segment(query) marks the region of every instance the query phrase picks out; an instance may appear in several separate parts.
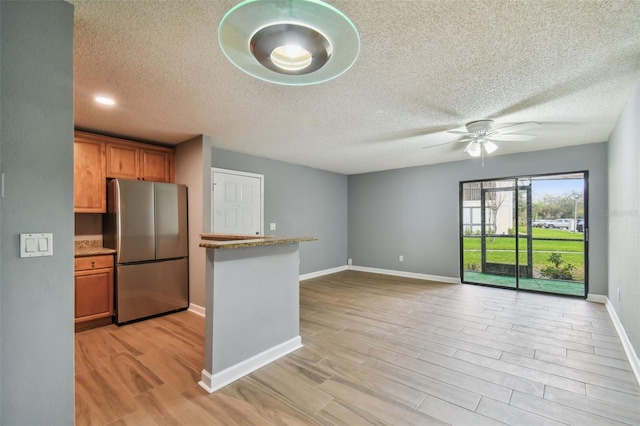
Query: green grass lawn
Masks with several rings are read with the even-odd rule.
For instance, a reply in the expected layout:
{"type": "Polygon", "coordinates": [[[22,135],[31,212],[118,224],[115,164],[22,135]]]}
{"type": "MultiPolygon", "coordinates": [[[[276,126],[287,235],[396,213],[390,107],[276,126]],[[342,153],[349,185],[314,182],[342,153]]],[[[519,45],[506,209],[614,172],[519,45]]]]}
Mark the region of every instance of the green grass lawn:
{"type": "Polygon", "coordinates": [[[570,239],[583,240],[583,233],[574,233],[569,231],[563,230],[550,229],[542,228],[532,228],[532,234],[533,238],[547,238],[570,239]]]}
{"type": "MultiPolygon", "coordinates": [[[[567,241],[539,240],[533,240],[533,251],[577,252],[583,252],[583,240],[567,241]]],[[[515,250],[515,238],[486,238],[487,250],[515,250]]],[[[481,250],[481,239],[474,237],[464,237],[464,250],[481,250]]],[[[519,246],[520,250],[526,250],[527,246],[527,238],[519,238],[519,246]]]]}
{"type": "MultiPolygon", "coordinates": [[[[584,281],[584,249],[583,234],[559,230],[535,228],[531,231],[533,238],[542,238],[571,239],[575,241],[549,240],[533,241],[533,268],[539,271],[548,265],[548,258],[552,252],[560,253],[564,262],[575,266],[574,279],[578,281],[584,281]]],[[[487,262],[492,263],[515,264],[515,237],[513,238],[486,238],[487,262]]],[[[464,237],[463,241],[464,247],[464,256],[463,265],[465,270],[470,269],[469,265],[476,264],[479,269],[481,263],[481,239],[477,237],[464,237]]],[[[519,237],[519,261],[521,265],[527,263],[527,239],[519,237]]]]}

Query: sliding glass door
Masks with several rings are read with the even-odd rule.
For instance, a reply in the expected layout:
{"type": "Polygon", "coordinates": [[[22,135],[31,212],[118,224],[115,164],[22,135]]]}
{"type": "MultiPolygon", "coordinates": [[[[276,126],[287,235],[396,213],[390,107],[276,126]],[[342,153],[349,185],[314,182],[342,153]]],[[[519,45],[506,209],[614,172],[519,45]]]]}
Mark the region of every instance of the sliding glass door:
{"type": "Polygon", "coordinates": [[[505,179],[465,182],[460,183],[460,205],[461,275],[462,282],[580,296],[586,296],[586,245],[588,233],[585,214],[586,188],[586,172],[541,176],[528,176],[505,179]]]}

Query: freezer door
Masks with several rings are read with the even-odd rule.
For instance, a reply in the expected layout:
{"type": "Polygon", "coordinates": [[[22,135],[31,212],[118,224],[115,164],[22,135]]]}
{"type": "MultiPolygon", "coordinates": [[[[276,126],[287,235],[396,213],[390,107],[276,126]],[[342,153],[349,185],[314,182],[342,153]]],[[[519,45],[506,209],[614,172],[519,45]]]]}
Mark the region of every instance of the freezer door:
{"type": "Polygon", "coordinates": [[[116,211],[117,233],[116,237],[117,243],[117,258],[116,263],[125,263],[151,260],[155,260],[155,234],[154,211],[154,197],[153,182],[126,180],[116,180],[116,211]]]}
{"type": "Polygon", "coordinates": [[[186,186],[166,183],[155,183],[155,210],[156,216],[155,220],[156,232],[156,259],[168,259],[188,256],[187,208],[187,190],[186,186]]]}
{"type": "Polygon", "coordinates": [[[116,276],[116,323],[120,324],[147,317],[181,309],[188,307],[188,262],[186,258],[172,260],[129,265],[117,265],[116,276]]]}

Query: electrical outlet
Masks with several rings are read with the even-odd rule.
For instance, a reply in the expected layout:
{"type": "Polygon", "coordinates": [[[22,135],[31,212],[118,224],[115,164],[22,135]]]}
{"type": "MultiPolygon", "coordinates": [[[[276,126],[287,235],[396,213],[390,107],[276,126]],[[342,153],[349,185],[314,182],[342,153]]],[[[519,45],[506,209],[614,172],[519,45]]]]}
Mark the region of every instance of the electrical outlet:
{"type": "Polygon", "coordinates": [[[270,230],[276,230],[276,223],[270,223],[270,230]]]}
{"type": "Polygon", "coordinates": [[[399,255],[399,259],[398,257],[399,262],[404,262],[404,257],[403,255],[399,255]]]}
{"type": "Polygon", "coordinates": [[[350,267],[352,264],[352,260],[350,257],[347,262],[347,263],[350,267]]]}

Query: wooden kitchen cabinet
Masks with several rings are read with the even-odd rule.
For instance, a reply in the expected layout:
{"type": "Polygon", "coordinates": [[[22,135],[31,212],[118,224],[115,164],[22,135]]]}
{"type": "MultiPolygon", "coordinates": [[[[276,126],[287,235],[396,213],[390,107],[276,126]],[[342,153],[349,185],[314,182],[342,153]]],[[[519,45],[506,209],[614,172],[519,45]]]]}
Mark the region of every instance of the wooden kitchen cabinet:
{"type": "Polygon", "coordinates": [[[139,148],[126,145],[107,143],[107,165],[106,174],[108,178],[138,179],[139,175],[139,148]]]}
{"type": "Polygon", "coordinates": [[[106,164],[105,145],[103,141],[97,140],[90,135],[80,132],[76,132],[74,136],[74,212],[79,213],[106,213],[106,205],[105,166],[106,164]]]}
{"type": "Polygon", "coordinates": [[[145,149],[141,149],[140,154],[140,176],[142,180],[162,182],[173,182],[174,178],[172,177],[171,168],[173,161],[173,153],[162,151],[145,149]]]}
{"type": "Polygon", "coordinates": [[[78,331],[90,328],[111,324],[113,320],[114,288],[114,259],[112,255],[100,255],[96,256],[80,257],[75,259],[75,330],[78,331]]]}
{"type": "Polygon", "coordinates": [[[107,167],[106,174],[108,178],[119,178],[161,182],[174,182],[172,166],[173,168],[174,153],[172,149],[159,147],[150,148],[142,144],[132,143],[107,143],[107,167]]]}

